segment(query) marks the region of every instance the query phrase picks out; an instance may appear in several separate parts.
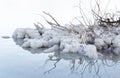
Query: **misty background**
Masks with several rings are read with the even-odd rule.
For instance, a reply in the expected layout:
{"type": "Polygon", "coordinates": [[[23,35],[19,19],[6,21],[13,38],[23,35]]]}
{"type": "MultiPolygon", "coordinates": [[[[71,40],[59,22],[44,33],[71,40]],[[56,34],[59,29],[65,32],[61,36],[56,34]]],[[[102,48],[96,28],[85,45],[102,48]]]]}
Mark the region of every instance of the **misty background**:
{"type": "MultiPolygon", "coordinates": [[[[58,22],[64,25],[65,24],[70,22],[75,17],[80,16],[79,10],[78,7],[79,3],[81,3],[83,8],[83,5],[85,9],[83,9],[87,11],[86,12],[90,13],[90,11],[89,11],[91,7],[89,7],[89,5],[93,7],[94,5],[94,0],[0,0],[0,36],[7,35],[11,36],[15,29],[18,28],[34,28],[33,22],[34,23],[38,21],[43,23],[44,25],[44,21],[43,18],[38,14],[42,14],[43,10],[44,11],[48,12],[55,17],[58,22]]],[[[104,10],[106,6],[108,8],[105,10],[109,10],[113,12],[118,11],[120,10],[119,0],[100,0],[100,5],[103,5],[100,7],[104,10]]],[[[88,16],[89,18],[89,13],[88,16]]],[[[47,24],[46,27],[48,26],[47,24]]]]}

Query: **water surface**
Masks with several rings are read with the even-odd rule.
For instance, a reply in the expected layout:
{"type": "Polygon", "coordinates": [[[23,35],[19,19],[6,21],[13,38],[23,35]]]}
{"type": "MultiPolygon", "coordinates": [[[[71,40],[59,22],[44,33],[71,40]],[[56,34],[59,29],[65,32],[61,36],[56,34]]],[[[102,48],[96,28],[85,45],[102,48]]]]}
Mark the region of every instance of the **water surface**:
{"type": "Polygon", "coordinates": [[[57,52],[47,53],[43,53],[41,49],[34,50],[32,49],[24,49],[22,48],[10,38],[11,39],[4,39],[0,38],[0,78],[119,78],[120,69],[119,56],[108,55],[102,59],[96,60],[92,60],[86,57],[80,56],[76,54],[67,54],[57,52]]]}

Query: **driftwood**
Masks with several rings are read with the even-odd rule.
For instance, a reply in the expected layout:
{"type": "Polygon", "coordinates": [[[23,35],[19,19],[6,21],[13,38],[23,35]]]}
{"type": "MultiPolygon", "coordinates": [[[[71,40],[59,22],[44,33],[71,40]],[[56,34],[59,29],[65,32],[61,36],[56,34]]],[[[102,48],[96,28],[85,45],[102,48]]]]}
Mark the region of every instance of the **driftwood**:
{"type": "Polygon", "coordinates": [[[100,24],[99,23],[100,26],[104,25],[105,27],[105,23],[107,25],[113,26],[117,26],[113,24],[115,24],[119,25],[120,23],[120,17],[118,20],[114,21],[116,20],[112,20],[112,21],[108,18],[104,20],[101,19],[99,20],[100,24]]]}

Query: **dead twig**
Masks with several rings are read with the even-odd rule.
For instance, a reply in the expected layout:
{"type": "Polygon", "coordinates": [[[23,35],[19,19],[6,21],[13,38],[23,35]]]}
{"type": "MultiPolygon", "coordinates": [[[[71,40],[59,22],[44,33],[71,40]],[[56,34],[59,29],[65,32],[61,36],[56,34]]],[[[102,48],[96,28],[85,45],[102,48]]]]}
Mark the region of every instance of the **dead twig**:
{"type": "MultiPolygon", "coordinates": [[[[55,19],[53,16],[48,13],[47,13],[43,11],[43,13],[47,15],[52,18],[53,21],[54,19],[54,23],[55,22],[57,26],[61,26],[55,19]]],[[[48,23],[50,23],[49,21],[48,23]]],[[[52,22],[52,24],[53,24],[53,23],[52,22]]]]}

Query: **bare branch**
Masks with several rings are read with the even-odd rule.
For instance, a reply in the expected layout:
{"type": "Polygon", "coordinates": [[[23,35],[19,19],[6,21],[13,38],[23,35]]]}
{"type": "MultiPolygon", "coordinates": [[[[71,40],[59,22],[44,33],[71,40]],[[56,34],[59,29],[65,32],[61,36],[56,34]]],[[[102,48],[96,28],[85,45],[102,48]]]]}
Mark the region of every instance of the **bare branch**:
{"type": "Polygon", "coordinates": [[[56,26],[61,26],[55,19],[53,16],[48,13],[44,12],[42,12],[52,18],[53,21],[54,19],[54,22],[58,25],[56,26]]]}

